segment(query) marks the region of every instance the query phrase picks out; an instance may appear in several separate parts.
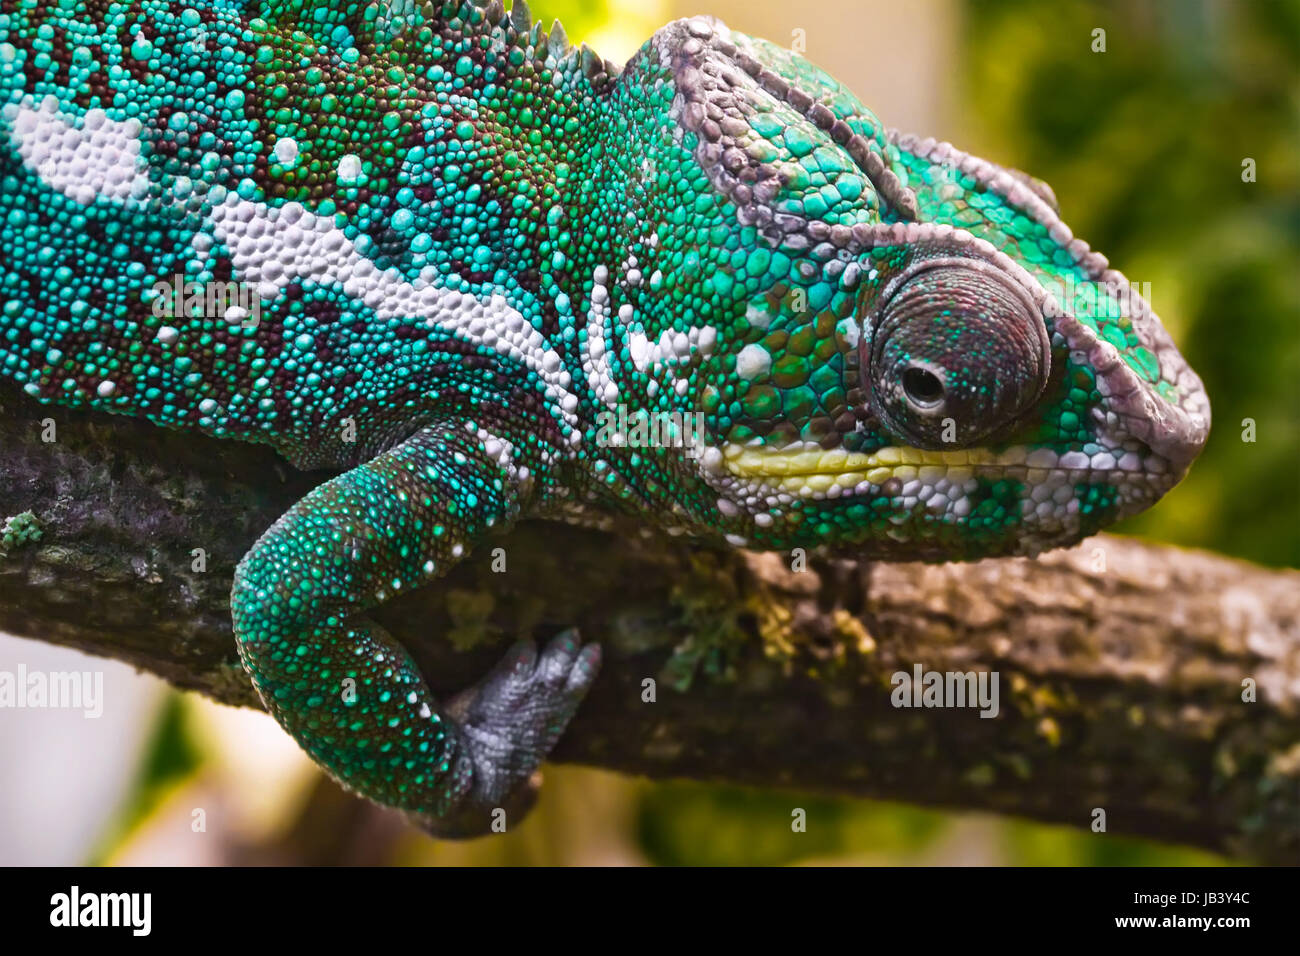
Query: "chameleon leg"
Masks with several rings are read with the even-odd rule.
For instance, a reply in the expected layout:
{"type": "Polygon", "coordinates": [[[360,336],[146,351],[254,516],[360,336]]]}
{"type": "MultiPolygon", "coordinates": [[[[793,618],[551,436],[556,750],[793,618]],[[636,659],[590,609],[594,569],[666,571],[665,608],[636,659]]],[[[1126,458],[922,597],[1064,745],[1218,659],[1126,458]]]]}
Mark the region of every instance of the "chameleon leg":
{"type": "Polygon", "coordinates": [[[599,647],[582,648],[572,632],[557,638],[539,655],[530,644],[517,645],[485,680],[440,708],[407,651],[362,612],[442,574],[492,526],[509,523],[518,511],[517,489],[505,471],[465,429],[446,425],[427,428],[396,447],[314,489],[285,514],[253,546],[237,568],[232,593],[232,614],[241,658],[268,709],[305,750],[341,783],[376,801],[404,810],[432,832],[453,837],[487,829],[493,809],[515,810],[520,793],[573,714],[599,668],[599,647]]]}

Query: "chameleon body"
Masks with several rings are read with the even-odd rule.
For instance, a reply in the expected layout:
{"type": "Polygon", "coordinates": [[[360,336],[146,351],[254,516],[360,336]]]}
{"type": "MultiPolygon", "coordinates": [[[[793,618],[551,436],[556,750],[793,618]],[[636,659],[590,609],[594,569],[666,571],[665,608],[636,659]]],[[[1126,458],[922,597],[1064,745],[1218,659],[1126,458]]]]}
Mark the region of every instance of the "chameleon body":
{"type": "Polygon", "coordinates": [[[1036,552],[1069,543],[1154,502],[1180,479],[1206,438],[1210,414],[1203,389],[1146,303],[1062,222],[1046,185],[948,146],[891,132],[850,92],[800,56],[702,17],[666,25],[621,70],[531,22],[526,7],[394,0],[0,0],[0,369],[34,399],[146,418],[160,425],[271,445],[295,466],[334,472],[270,528],[239,563],[230,600],[241,658],[268,708],[314,759],[344,784],[443,833],[472,832],[493,808],[514,804],[595,677],[599,650],[566,632],[540,652],[522,643],[480,685],[440,704],[405,651],[365,614],[388,598],[437,578],[483,538],[522,517],[618,513],[750,549],[819,549],[884,559],[956,560],[1036,552]],[[247,299],[187,301],[176,289],[234,288],[247,299]],[[670,422],[646,442],[650,419],[670,422]]]}

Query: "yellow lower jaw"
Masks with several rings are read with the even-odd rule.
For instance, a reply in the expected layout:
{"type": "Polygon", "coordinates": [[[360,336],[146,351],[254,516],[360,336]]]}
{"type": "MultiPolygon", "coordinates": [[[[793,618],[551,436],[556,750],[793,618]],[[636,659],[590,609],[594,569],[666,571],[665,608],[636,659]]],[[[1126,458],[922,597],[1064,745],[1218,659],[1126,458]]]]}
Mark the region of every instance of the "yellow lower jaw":
{"type": "Polygon", "coordinates": [[[775,448],[728,444],[722,447],[724,466],[736,477],[772,484],[792,493],[804,491],[826,491],[837,484],[848,490],[865,481],[879,485],[892,478],[940,478],[959,481],[972,477],[974,466],[998,465],[1024,466],[1027,452],[1023,447],[1010,449],[998,454],[981,449],[927,450],[907,446],[885,447],[869,453],[851,452],[843,449],[775,448]]]}

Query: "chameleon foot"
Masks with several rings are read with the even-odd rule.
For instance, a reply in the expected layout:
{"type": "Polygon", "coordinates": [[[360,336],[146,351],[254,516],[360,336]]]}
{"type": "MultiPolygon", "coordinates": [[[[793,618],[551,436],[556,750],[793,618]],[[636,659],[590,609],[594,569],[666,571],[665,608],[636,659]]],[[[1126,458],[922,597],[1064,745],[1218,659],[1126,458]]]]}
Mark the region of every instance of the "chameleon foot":
{"type": "Polygon", "coordinates": [[[596,677],[600,666],[600,645],[582,645],[575,629],[568,629],[551,640],[539,654],[533,641],[522,641],[513,646],[498,665],[481,682],[446,702],[446,714],[457,724],[466,753],[473,766],[473,786],[454,815],[443,818],[412,814],[413,821],[439,838],[471,837],[490,832],[503,811],[506,827],[520,821],[535,800],[541,776],[536,771],[563,732],[596,677]]]}

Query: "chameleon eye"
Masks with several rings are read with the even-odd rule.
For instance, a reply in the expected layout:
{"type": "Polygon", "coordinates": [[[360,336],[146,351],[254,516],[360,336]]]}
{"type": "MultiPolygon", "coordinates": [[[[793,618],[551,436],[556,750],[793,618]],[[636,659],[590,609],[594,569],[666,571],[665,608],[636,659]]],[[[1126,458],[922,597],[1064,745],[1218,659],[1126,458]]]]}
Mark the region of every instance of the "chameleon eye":
{"type": "Polygon", "coordinates": [[[912,405],[921,410],[929,410],[943,403],[945,392],[942,377],[919,365],[912,365],[903,374],[903,386],[906,397],[912,405]]]}
{"type": "Polygon", "coordinates": [[[901,277],[877,310],[870,335],[862,338],[864,377],[875,411],[887,428],[904,440],[922,448],[965,447],[1020,418],[1043,392],[1050,370],[1049,342],[1041,313],[1027,294],[1009,277],[990,264],[976,260],[943,260],[924,264],[901,277]]]}

